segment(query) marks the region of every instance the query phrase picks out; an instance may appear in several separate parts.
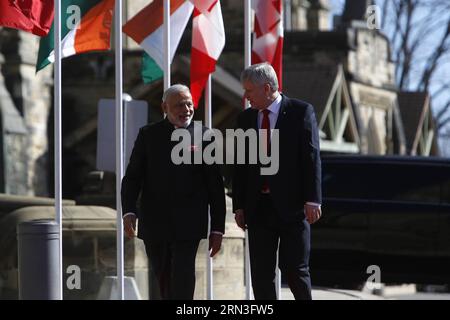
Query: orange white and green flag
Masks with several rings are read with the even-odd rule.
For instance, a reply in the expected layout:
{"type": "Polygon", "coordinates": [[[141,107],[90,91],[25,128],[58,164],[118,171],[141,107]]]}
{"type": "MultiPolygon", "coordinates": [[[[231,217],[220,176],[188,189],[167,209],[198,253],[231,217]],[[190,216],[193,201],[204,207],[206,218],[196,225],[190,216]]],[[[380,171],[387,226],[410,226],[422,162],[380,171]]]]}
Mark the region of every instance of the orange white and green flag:
{"type": "MultiPolygon", "coordinates": [[[[149,83],[163,76],[164,62],[163,40],[164,36],[163,21],[163,0],[154,0],[139,12],[123,26],[123,32],[138,43],[145,52],[143,60],[142,75],[145,83],[149,83]]],[[[170,3],[170,61],[172,61],[183,34],[194,8],[191,2],[186,0],[171,0],[170,3]]]]}
{"type": "MultiPolygon", "coordinates": [[[[63,58],[82,53],[93,51],[104,51],[110,49],[111,29],[115,0],[62,0],[61,7],[61,36],[62,40],[61,47],[63,58]]],[[[55,58],[54,53],[54,24],[46,37],[41,38],[37,64],[36,67],[37,71],[54,62],[55,58]]]]}

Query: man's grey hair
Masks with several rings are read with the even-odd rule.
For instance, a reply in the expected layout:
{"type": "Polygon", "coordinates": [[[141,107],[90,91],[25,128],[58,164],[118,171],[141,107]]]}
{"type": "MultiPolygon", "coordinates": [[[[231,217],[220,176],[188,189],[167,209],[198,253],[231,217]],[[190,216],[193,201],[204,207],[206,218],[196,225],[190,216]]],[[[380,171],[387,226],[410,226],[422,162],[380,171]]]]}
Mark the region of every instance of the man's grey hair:
{"type": "Polygon", "coordinates": [[[266,63],[261,63],[252,65],[245,69],[241,74],[241,83],[244,83],[245,81],[249,81],[254,84],[258,85],[262,85],[268,83],[273,91],[278,91],[279,86],[277,76],[275,71],[273,67],[269,64],[265,62],[266,63]]]}
{"type": "Polygon", "coordinates": [[[165,102],[166,102],[169,97],[175,94],[182,92],[186,92],[190,93],[190,89],[185,85],[181,84],[177,84],[170,86],[163,94],[162,101],[165,102]]]}

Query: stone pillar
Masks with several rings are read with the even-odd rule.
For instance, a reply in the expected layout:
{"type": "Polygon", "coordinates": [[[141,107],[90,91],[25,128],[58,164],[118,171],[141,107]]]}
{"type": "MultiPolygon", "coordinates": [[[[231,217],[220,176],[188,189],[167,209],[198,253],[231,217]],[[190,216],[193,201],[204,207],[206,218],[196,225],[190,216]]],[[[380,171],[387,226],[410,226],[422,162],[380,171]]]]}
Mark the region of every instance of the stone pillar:
{"type": "Polygon", "coordinates": [[[47,126],[49,113],[52,103],[51,95],[52,81],[52,67],[48,67],[36,74],[35,67],[39,45],[39,38],[31,34],[11,29],[2,29],[2,49],[5,59],[2,71],[9,92],[16,108],[24,120],[28,133],[27,138],[25,167],[27,171],[27,180],[25,184],[25,194],[43,196],[48,195],[47,184],[48,167],[47,162],[48,145],[47,126]]]}
{"type": "MultiPolygon", "coordinates": [[[[10,95],[6,88],[4,78],[0,72],[0,192],[5,193],[19,195],[24,195],[27,193],[26,184],[27,179],[26,164],[26,147],[27,131],[23,119],[15,107],[10,95]]],[[[0,52],[0,67],[2,67],[4,62],[2,54],[0,52]]],[[[1,35],[2,30],[0,30],[1,35]]]]}
{"type": "Polygon", "coordinates": [[[308,1],[304,0],[291,0],[291,30],[294,31],[306,31],[308,28],[307,19],[307,15],[308,9],[310,5],[308,1]]]}
{"type": "MultiPolygon", "coordinates": [[[[226,196],[227,209],[227,213],[225,231],[221,249],[215,258],[213,258],[213,291],[214,299],[225,300],[245,300],[244,255],[244,232],[238,228],[234,220],[234,215],[232,211],[231,197],[226,196]]],[[[207,298],[207,284],[206,261],[207,246],[209,242],[205,239],[200,242],[200,244],[197,255],[196,264],[196,287],[194,297],[195,300],[203,300],[207,298]]]]}
{"type": "Polygon", "coordinates": [[[152,279],[149,272],[151,268],[149,265],[147,256],[146,254],[144,242],[137,238],[132,239],[128,239],[125,241],[125,245],[124,249],[126,257],[124,263],[124,271],[126,276],[133,277],[136,281],[137,286],[142,299],[147,300],[150,298],[152,299],[151,294],[152,279]]]}
{"type": "Polygon", "coordinates": [[[330,29],[329,24],[330,26],[329,17],[329,12],[330,12],[328,0],[309,0],[311,5],[308,12],[307,16],[308,24],[308,30],[326,31],[330,29]]]}

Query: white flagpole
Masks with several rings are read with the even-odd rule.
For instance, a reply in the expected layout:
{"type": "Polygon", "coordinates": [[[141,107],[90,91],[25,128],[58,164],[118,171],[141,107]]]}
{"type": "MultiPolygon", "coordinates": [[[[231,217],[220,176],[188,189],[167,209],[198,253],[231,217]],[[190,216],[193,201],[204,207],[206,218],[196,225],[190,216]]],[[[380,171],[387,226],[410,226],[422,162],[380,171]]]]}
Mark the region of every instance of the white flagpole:
{"type": "Polygon", "coordinates": [[[212,127],[212,113],[211,104],[212,100],[211,81],[211,74],[210,74],[206,83],[205,90],[205,126],[211,129],[212,127]]]}
{"type": "Polygon", "coordinates": [[[281,300],[281,272],[278,266],[279,262],[279,241],[278,243],[278,247],[276,259],[276,283],[275,281],[276,287],[276,292],[277,300],[281,300]]]}
{"type": "Polygon", "coordinates": [[[116,197],[117,219],[117,233],[116,237],[117,253],[117,276],[118,300],[124,300],[124,244],[122,212],[121,201],[121,183],[123,176],[123,92],[123,77],[122,42],[122,0],[116,0],[115,3],[115,80],[116,126],[116,197]]]}
{"type": "MultiPolygon", "coordinates": [[[[279,258],[279,242],[278,244],[276,270],[276,280],[275,285],[276,283],[276,289],[277,299],[280,300],[281,300],[281,271],[278,266],[279,258]]],[[[280,15],[281,19],[280,24],[281,29],[283,26],[284,15],[283,17],[284,12],[283,8],[285,2],[281,2],[281,10],[280,15]]]]}
{"type": "MultiPolygon", "coordinates": [[[[251,37],[252,33],[251,28],[251,0],[245,0],[244,6],[245,22],[245,59],[244,63],[245,69],[251,65],[251,37]]],[[[253,295],[252,294],[252,287],[250,267],[249,245],[248,236],[248,232],[246,229],[245,234],[245,274],[246,296],[246,300],[251,300],[253,295]]],[[[250,107],[249,101],[245,99],[245,109],[250,107]]]]}
{"type": "Polygon", "coordinates": [[[171,55],[170,32],[171,32],[170,27],[170,0],[164,0],[164,14],[163,12],[164,17],[163,22],[164,20],[164,35],[163,39],[164,57],[164,91],[170,87],[171,81],[171,77],[170,70],[171,58],[170,60],[171,55]]]}
{"type": "MultiPolygon", "coordinates": [[[[245,6],[244,10],[245,20],[245,51],[244,55],[245,55],[244,65],[245,69],[251,65],[251,38],[252,34],[251,25],[251,1],[253,0],[245,0],[244,6],[245,6]]],[[[245,99],[245,108],[249,108],[250,106],[249,101],[245,99]]]]}
{"type": "Polygon", "coordinates": [[[54,182],[56,221],[59,227],[59,265],[58,284],[59,290],[58,299],[63,301],[63,264],[62,241],[62,160],[62,151],[61,144],[62,140],[61,109],[62,102],[61,95],[61,23],[61,0],[55,0],[54,3],[55,12],[54,17],[54,51],[55,55],[54,78],[54,161],[54,182]]]}
{"type": "MultiPolygon", "coordinates": [[[[207,82],[205,88],[205,126],[212,129],[212,117],[211,100],[212,96],[211,85],[211,74],[209,74],[207,82]]],[[[209,252],[208,243],[206,247],[207,279],[207,300],[214,300],[213,289],[213,262],[209,252]]],[[[211,230],[210,222],[210,218],[209,217],[208,235],[209,235],[211,230]]],[[[207,216],[210,217],[209,212],[207,216]]],[[[210,210],[210,208],[207,209],[210,210]]]]}

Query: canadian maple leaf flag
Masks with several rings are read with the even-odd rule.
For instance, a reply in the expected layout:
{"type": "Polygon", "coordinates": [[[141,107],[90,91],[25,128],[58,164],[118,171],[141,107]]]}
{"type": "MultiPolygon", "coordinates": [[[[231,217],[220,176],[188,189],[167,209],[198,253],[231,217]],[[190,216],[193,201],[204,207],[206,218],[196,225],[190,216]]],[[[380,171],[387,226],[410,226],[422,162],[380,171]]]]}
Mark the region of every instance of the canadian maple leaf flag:
{"type": "Polygon", "coordinates": [[[225,33],[220,3],[220,0],[189,0],[194,6],[191,58],[191,91],[194,104],[196,108],[200,99],[209,75],[215,71],[216,63],[225,45],[225,33]]]}
{"type": "Polygon", "coordinates": [[[252,53],[252,64],[267,62],[272,65],[276,72],[279,84],[280,91],[282,87],[282,67],[283,39],[282,0],[252,0],[252,7],[255,12],[255,20],[254,35],[252,53]]]}
{"type": "Polygon", "coordinates": [[[18,29],[40,36],[45,36],[49,33],[54,15],[54,0],[34,0],[36,1],[28,0],[24,1],[12,0],[0,0],[0,26],[18,29]]]}

